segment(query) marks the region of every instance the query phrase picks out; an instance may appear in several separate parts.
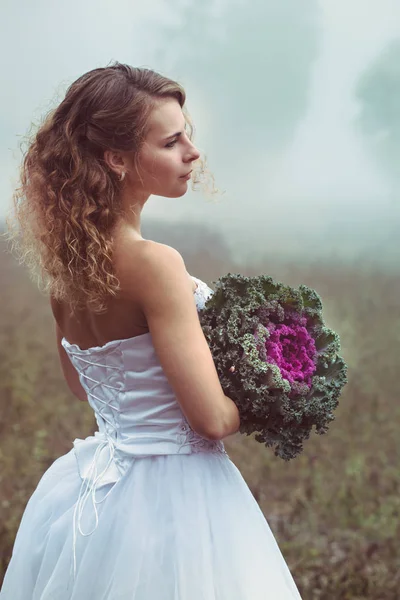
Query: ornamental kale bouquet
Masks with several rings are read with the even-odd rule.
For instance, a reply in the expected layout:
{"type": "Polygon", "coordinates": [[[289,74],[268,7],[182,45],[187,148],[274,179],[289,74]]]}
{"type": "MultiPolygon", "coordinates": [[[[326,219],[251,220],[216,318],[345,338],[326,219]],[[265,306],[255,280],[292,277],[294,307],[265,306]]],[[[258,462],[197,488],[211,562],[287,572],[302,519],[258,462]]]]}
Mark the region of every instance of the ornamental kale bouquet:
{"type": "Polygon", "coordinates": [[[275,447],[275,455],[289,461],[302,451],[304,440],[309,438],[313,424],[317,434],[326,433],[343,387],[347,382],[347,366],[338,353],[340,349],[340,336],[325,326],[322,316],[322,303],[318,293],[302,284],[298,289],[282,284],[265,275],[250,277],[228,274],[215,281],[215,291],[199,311],[200,322],[211,351],[223,391],[236,403],[241,419],[240,432],[248,435],[257,431],[255,439],[269,447],[275,447]]]}

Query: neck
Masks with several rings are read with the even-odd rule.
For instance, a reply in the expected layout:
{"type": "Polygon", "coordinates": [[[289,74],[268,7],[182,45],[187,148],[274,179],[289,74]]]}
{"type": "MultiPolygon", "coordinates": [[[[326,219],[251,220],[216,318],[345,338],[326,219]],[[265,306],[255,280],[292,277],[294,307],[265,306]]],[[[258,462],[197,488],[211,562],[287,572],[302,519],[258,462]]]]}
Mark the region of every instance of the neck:
{"type": "Polygon", "coordinates": [[[123,188],[120,198],[122,209],[122,216],[121,221],[135,231],[139,238],[142,238],[141,231],[141,212],[150,195],[148,194],[139,195],[137,194],[133,195],[129,188],[123,188]]]}

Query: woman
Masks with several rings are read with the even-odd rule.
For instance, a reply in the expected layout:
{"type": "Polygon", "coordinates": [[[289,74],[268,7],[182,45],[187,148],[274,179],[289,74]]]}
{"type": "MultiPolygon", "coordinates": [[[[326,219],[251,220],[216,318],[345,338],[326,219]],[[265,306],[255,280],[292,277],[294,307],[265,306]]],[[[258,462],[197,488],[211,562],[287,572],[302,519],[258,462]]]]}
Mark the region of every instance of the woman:
{"type": "Polygon", "coordinates": [[[202,281],[188,274],[182,257],[174,248],[142,238],[140,212],[151,194],[174,198],[184,195],[190,178],[206,180],[204,165],[192,140],[192,125],[184,108],[185,92],[179,84],[151,70],[116,64],[88,72],[70,86],[62,103],[49,114],[32,141],[23,162],[20,187],[15,194],[16,221],[20,224],[20,245],[33,272],[38,267],[51,300],[62,368],[71,391],[81,400],[90,402],[99,430],[84,440],[75,439],[71,451],[57,459],[42,477],[25,510],[0,595],[1,600],[289,600],[301,598],[270,528],[240,473],[226,453],[222,439],[240,429],[237,405],[223,393],[197,311],[213,291],[202,281]]]}

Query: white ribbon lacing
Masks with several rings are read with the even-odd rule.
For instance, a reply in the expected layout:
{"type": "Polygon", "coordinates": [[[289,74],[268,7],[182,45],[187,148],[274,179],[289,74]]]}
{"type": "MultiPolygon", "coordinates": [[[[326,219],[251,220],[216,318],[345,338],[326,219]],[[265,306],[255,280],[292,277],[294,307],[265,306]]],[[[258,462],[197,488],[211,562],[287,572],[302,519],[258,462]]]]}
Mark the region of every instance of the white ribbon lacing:
{"type": "Polygon", "coordinates": [[[113,461],[115,452],[115,445],[111,439],[107,437],[107,440],[100,442],[96,450],[87,475],[82,481],[77,501],[75,506],[73,518],[73,566],[74,580],[76,576],[76,547],[77,533],[76,529],[78,529],[80,534],[85,537],[90,535],[94,532],[98,525],[98,512],[96,506],[105,500],[114,488],[115,482],[112,487],[101,500],[96,500],[96,492],[97,486],[113,461]],[[81,527],[81,519],[86,502],[91,498],[95,516],[95,525],[93,529],[85,534],[81,527]],[[108,445],[110,452],[110,457],[106,466],[101,473],[97,474],[97,459],[102,449],[108,445]]]}

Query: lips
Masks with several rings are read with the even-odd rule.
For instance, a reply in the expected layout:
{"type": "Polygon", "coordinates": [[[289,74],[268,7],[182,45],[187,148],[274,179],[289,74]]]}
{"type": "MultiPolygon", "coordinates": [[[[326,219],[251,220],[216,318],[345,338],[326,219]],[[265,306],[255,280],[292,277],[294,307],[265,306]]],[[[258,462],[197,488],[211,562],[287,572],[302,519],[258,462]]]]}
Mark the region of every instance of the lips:
{"type": "Polygon", "coordinates": [[[190,172],[186,173],[187,174],[180,176],[183,177],[181,178],[186,177],[192,173],[192,169],[190,172]]]}

